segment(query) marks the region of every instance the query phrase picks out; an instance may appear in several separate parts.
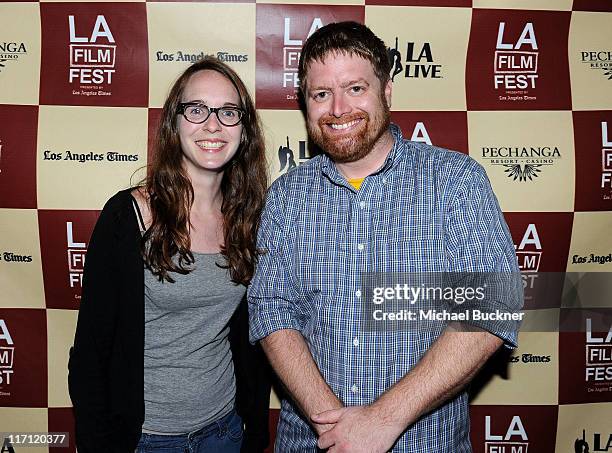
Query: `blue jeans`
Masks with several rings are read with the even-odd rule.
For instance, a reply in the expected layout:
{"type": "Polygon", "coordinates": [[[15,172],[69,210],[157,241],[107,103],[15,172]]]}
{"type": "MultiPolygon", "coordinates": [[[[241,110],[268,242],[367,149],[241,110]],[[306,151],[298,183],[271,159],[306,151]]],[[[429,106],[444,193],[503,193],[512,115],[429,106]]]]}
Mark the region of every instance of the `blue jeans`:
{"type": "Polygon", "coordinates": [[[197,431],[188,434],[176,435],[160,435],[144,433],[142,434],[135,453],[239,453],[242,444],[243,432],[242,418],[233,409],[229,414],[197,431]]]}

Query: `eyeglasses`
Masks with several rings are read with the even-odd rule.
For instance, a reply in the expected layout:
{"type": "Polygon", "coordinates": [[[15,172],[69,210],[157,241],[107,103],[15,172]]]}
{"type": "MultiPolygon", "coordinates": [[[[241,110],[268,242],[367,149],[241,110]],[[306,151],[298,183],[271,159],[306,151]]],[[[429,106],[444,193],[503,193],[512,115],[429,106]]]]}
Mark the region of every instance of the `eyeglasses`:
{"type": "Polygon", "coordinates": [[[221,124],[228,127],[235,126],[239,124],[245,112],[241,109],[236,107],[223,107],[215,108],[209,107],[204,104],[195,102],[189,102],[187,103],[181,103],[178,105],[177,114],[182,114],[187,121],[196,124],[204,123],[209,117],[211,113],[214,113],[221,124]]]}

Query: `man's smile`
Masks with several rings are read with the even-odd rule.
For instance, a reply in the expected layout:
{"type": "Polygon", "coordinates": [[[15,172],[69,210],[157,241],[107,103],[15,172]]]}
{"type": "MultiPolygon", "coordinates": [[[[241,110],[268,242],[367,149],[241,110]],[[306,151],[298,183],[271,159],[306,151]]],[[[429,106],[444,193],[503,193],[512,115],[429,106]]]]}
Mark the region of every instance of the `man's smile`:
{"type": "Polygon", "coordinates": [[[343,123],[328,123],[328,126],[334,130],[342,131],[347,130],[352,128],[362,121],[363,119],[364,118],[359,118],[343,123]]]}

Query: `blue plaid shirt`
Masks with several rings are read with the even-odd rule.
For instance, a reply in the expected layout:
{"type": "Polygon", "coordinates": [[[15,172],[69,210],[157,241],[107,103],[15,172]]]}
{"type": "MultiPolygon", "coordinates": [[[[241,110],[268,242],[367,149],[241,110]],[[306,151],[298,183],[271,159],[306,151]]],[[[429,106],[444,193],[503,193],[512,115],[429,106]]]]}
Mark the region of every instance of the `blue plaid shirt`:
{"type": "MultiPolygon", "coordinates": [[[[363,272],[519,272],[510,234],[483,167],[466,155],[402,139],[400,129],[393,125],[394,146],[381,169],[365,179],[358,192],[350,185],[327,156],[321,154],[277,179],[270,188],[259,231],[258,246],[268,251],[260,260],[248,293],[251,341],[259,340],[280,329],[294,329],[301,332],[320,371],[335,394],[346,406],[370,404],[415,366],[440,333],[433,330],[407,331],[365,331],[359,321],[362,308],[361,280],[363,272]]],[[[394,446],[393,452],[440,452],[457,453],[471,451],[467,394],[463,392],[409,427],[394,446]]],[[[291,401],[283,399],[276,441],[276,452],[316,452],[316,435],[291,401]]],[[[517,332],[501,328],[497,331],[489,325],[489,329],[509,346],[515,346],[517,332]]]]}

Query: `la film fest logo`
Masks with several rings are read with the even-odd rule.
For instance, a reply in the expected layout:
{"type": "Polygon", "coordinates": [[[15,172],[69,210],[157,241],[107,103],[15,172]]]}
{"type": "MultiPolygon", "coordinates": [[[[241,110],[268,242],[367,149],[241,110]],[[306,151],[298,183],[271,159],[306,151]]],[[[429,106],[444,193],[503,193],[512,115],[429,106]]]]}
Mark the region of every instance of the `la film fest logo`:
{"type": "Polygon", "coordinates": [[[601,183],[602,197],[604,200],[608,200],[612,199],[612,141],[608,132],[608,125],[607,121],[601,121],[602,157],[602,164],[601,183]]]}
{"type": "MultiPolygon", "coordinates": [[[[70,60],[68,78],[69,84],[78,84],[80,89],[73,89],[71,94],[79,96],[108,96],[112,94],[110,90],[115,72],[117,46],[109,24],[104,15],[98,15],[95,23],[90,33],[86,35],[77,36],[77,22],[74,15],[68,15],[69,27],[69,43],[70,60]]],[[[83,33],[84,31],[79,29],[78,32],[83,33]]]]}
{"type": "Polygon", "coordinates": [[[582,434],[582,438],[577,438],[574,442],[574,453],[606,452],[610,451],[612,448],[612,434],[605,434],[594,432],[590,444],[587,440],[586,430],[583,429],[582,434]],[[591,451],[591,444],[593,449],[591,451]]]}
{"type": "Polygon", "coordinates": [[[557,146],[539,146],[535,147],[515,146],[503,146],[499,147],[482,147],[482,155],[483,159],[487,159],[491,165],[503,167],[505,175],[514,181],[521,182],[533,181],[546,167],[554,165],[558,160],[562,158],[561,152],[557,146]]]}
{"type": "Polygon", "coordinates": [[[0,319],[0,396],[9,396],[10,392],[7,391],[8,387],[11,383],[13,373],[15,346],[14,348],[14,343],[7,325],[3,319],[0,319]]]}
{"type": "Polygon", "coordinates": [[[608,392],[612,391],[612,324],[607,334],[603,335],[593,331],[593,320],[590,318],[586,318],[586,337],[585,348],[586,352],[585,373],[585,382],[594,385],[588,388],[588,392],[608,392]]]}
{"type": "Polygon", "coordinates": [[[520,102],[536,100],[536,96],[529,96],[530,90],[535,89],[538,78],[538,57],[539,51],[533,23],[527,22],[524,26],[521,34],[513,41],[508,40],[513,38],[505,36],[505,22],[499,22],[494,62],[494,70],[493,81],[495,90],[503,90],[504,94],[499,95],[499,101],[520,102]]]}
{"type": "Polygon", "coordinates": [[[84,242],[80,242],[74,239],[73,228],[73,222],[67,220],[66,225],[67,259],[68,257],[68,281],[71,288],[82,287],[83,272],[84,268],[87,249],[87,244],[84,242]]]}
{"type": "Polygon", "coordinates": [[[603,76],[607,78],[607,80],[612,80],[612,51],[600,50],[596,51],[581,51],[581,62],[586,65],[592,70],[601,71],[603,76]]]}
{"type": "Polygon", "coordinates": [[[161,62],[183,62],[194,63],[208,56],[216,57],[221,61],[228,63],[246,63],[249,59],[248,54],[237,54],[222,50],[207,54],[202,51],[198,53],[193,53],[183,50],[168,51],[164,50],[158,50],[156,53],[156,61],[161,62]]]}
{"type": "Polygon", "coordinates": [[[312,22],[309,30],[306,36],[302,38],[297,38],[292,34],[291,21],[290,17],[284,17],[283,40],[283,69],[282,88],[294,88],[296,91],[292,94],[287,94],[287,99],[297,99],[297,89],[299,88],[298,69],[299,60],[303,43],[308,38],[318,29],[324,26],[321,17],[315,17],[312,22]]]}
{"type": "Polygon", "coordinates": [[[311,157],[308,152],[306,142],[305,140],[298,140],[298,147],[297,160],[296,158],[296,154],[290,145],[290,141],[289,136],[286,136],[286,145],[282,146],[279,146],[278,150],[279,172],[284,173],[308,161],[311,157]]]}
{"type": "Polygon", "coordinates": [[[528,453],[529,441],[527,433],[523,423],[519,415],[514,415],[507,428],[504,432],[495,433],[492,428],[492,417],[488,414],[485,418],[485,453],[528,453]]]}
{"type": "Polygon", "coordinates": [[[24,42],[0,42],[0,73],[6,68],[8,63],[13,61],[17,61],[21,57],[27,54],[27,49],[24,42]]]}
{"type": "Polygon", "coordinates": [[[430,42],[425,42],[421,43],[409,42],[406,43],[406,59],[403,60],[402,53],[398,47],[399,41],[398,37],[395,37],[395,48],[387,48],[389,60],[391,61],[392,67],[390,75],[393,82],[395,77],[401,74],[405,78],[437,79],[442,78],[441,72],[442,68],[442,64],[435,64],[430,42]]]}
{"type": "Polygon", "coordinates": [[[410,141],[419,142],[425,143],[429,145],[433,145],[432,141],[424,123],[419,121],[417,121],[414,128],[411,136],[410,141]]]}
{"type": "Polygon", "coordinates": [[[523,283],[525,289],[534,289],[539,276],[538,273],[542,259],[543,249],[539,234],[535,223],[529,223],[518,245],[514,244],[519,270],[520,270],[523,283]]]}

